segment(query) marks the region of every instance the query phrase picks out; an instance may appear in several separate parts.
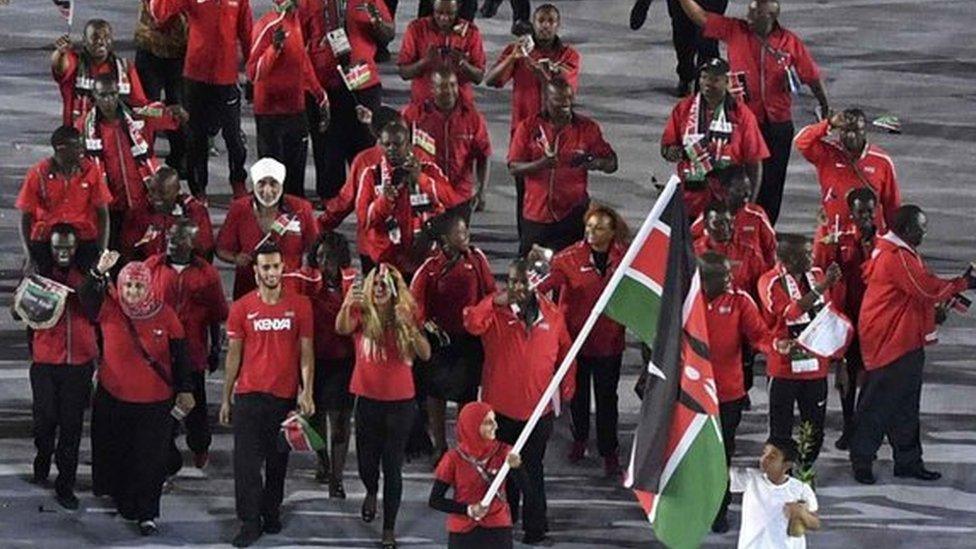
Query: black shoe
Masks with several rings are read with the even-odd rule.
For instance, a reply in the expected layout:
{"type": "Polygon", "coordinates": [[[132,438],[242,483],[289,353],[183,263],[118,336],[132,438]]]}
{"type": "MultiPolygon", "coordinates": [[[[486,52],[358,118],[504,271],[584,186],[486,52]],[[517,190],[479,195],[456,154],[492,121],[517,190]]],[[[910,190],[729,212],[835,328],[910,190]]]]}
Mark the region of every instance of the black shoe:
{"type": "Polygon", "coordinates": [[[729,531],[730,527],[728,519],[726,515],[722,515],[714,520],[711,527],[711,532],[719,534],[723,534],[729,531]]]}
{"type": "Polygon", "coordinates": [[[834,445],[837,450],[845,451],[849,451],[849,441],[847,433],[845,432],[838,438],[834,445]]]}
{"type": "Polygon", "coordinates": [[[279,534],[282,530],[282,524],[279,517],[266,517],[263,521],[262,529],[264,534],[279,534]]]}
{"type": "Polygon", "coordinates": [[[50,472],[51,462],[50,457],[46,458],[39,455],[35,457],[33,464],[33,474],[30,482],[39,485],[43,486],[48,483],[48,479],[50,472]]]}
{"type": "Polygon", "coordinates": [[[922,464],[910,469],[902,469],[896,468],[894,472],[894,477],[905,478],[913,478],[924,481],[934,481],[938,480],[943,476],[939,472],[926,469],[922,464]]]}
{"type": "Polygon", "coordinates": [[[630,15],[630,28],[635,31],[640,29],[646,21],[648,11],[651,4],[652,0],[637,0],[632,8],[630,15]]]}
{"type": "Polygon", "coordinates": [[[693,91],[693,81],[687,81],[679,80],[679,82],[676,86],[673,93],[676,97],[681,98],[687,97],[691,95],[693,91]]]}
{"type": "Polygon", "coordinates": [[[153,520],[145,520],[139,522],[139,531],[141,536],[149,536],[154,535],[158,533],[158,528],[156,524],[153,520]]]}
{"type": "Polygon", "coordinates": [[[71,490],[63,492],[56,493],[56,502],[64,508],[70,510],[77,510],[79,507],[79,500],[71,490]]]}
{"type": "Polygon", "coordinates": [[[329,497],[335,499],[346,499],[346,494],[341,480],[333,480],[329,486],[329,497]]]}
{"type": "Polygon", "coordinates": [[[522,543],[528,545],[545,545],[550,543],[551,539],[547,537],[545,533],[532,534],[526,533],[522,539],[522,543]]]}
{"type": "Polygon", "coordinates": [[[235,547],[247,547],[251,545],[261,537],[262,533],[260,528],[256,527],[256,525],[246,524],[241,527],[238,533],[232,541],[232,545],[235,547]]]}
{"type": "Polygon", "coordinates": [[[862,484],[871,485],[876,484],[876,478],[874,475],[870,466],[852,466],[855,481],[862,484]]]}
{"type": "Polygon", "coordinates": [[[376,516],[377,496],[374,494],[367,494],[363,502],[361,509],[361,517],[364,522],[369,523],[373,521],[376,516]]]}

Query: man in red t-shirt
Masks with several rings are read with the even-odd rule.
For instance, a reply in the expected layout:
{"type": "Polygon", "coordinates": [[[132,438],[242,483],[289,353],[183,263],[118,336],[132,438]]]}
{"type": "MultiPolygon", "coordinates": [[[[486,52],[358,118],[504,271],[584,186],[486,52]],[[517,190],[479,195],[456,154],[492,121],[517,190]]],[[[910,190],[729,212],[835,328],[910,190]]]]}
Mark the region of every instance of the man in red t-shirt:
{"type": "Polygon", "coordinates": [[[469,103],[474,104],[473,85],[480,84],[483,78],[486,60],[480,31],[474,23],[457,18],[458,5],[457,0],[436,0],[433,15],[412,21],[405,32],[397,62],[400,76],[405,80],[411,80],[411,102],[421,104],[432,97],[429,74],[433,71],[444,66],[451,68],[459,77],[461,98],[469,103]]]}
{"type": "Polygon", "coordinates": [[[259,288],[233,302],[228,318],[227,331],[229,343],[225,366],[226,373],[219,421],[224,425],[231,425],[233,401],[234,469],[237,514],[243,525],[232,543],[237,547],[249,546],[264,533],[275,534],[281,531],[280,510],[289,455],[278,446],[280,425],[295,408],[296,396],[300,413],[309,418],[314,412],[313,390],[314,376],[313,318],[310,300],[298,293],[282,292],[283,256],[275,243],[268,242],[259,247],[255,254],[254,274],[259,288]]]}
{"type": "Polygon", "coordinates": [[[591,119],[573,111],[574,92],[569,83],[558,78],[550,81],[546,87],[545,111],[521,122],[511,141],[508,158],[509,171],[512,177],[525,177],[525,195],[522,213],[524,220],[521,228],[519,253],[521,257],[529,252],[534,244],[558,251],[581,239],[584,231],[583,217],[589,203],[588,189],[588,171],[597,170],[607,174],[614,173],[618,166],[616,153],[603,136],[599,125],[591,119]]]}
{"type": "Polygon", "coordinates": [[[830,111],[819,68],[801,40],[795,34],[779,25],[780,4],[778,0],[753,0],[749,5],[746,19],[737,19],[706,11],[694,0],[681,0],[682,7],[690,19],[702,28],[703,37],[720,40],[727,45],[731,73],[736,81],[736,93],[741,94],[756,118],[770,152],[763,165],[762,184],[758,189],[757,201],[766,211],[774,225],[778,218],[794,131],[791,109],[793,96],[799,93],[801,85],[807,85],[820,104],[822,116],[827,117],[830,111]]]}
{"type": "Polygon", "coordinates": [[[107,246],[110,233],[108,207],[112,196],[106,184],[104,172],[100,162],[82,157],[83,147],[79,130],[70,126],[62,126],[53,132],[51,142],[54,155],[29,168],[14,206],[21,211],[20,233],[28,265],[43,273],[52,268],[53,262],[48,241],[52,227],[61,223],[72,225],[77,241],[77,250],[74,255],[75,264],[84,272],[97,261],[100,250],[107,246]]]}

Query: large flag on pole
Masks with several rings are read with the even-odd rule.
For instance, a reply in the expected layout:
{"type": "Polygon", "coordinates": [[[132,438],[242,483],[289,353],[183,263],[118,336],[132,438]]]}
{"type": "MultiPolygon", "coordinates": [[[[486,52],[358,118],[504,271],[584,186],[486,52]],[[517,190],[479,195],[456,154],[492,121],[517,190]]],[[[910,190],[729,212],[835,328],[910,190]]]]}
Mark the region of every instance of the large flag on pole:
{"type": "Polygon", "coordinates": [[[73,15],[73,0],[52,0],[54,4],[58,9],[61,14],[65,19],[69,27],[72,25],[73,15]]]}
{"type": "Polygon", "coordinates": [[[652,358],[647,367],[641,412],[629,460],[625,485],[633,489],[659,540],[672,548],[697,547],[708,531],[723,498],[728,477],[718,419],[718,404],[714,378],[708,356],[708,340],[704,310],[705,304],[700,292],[683,201],[675,180],[668,184],[632,245],[638,248],[612,292],[604,313],[627,327],[652,348],[652,358]]]}

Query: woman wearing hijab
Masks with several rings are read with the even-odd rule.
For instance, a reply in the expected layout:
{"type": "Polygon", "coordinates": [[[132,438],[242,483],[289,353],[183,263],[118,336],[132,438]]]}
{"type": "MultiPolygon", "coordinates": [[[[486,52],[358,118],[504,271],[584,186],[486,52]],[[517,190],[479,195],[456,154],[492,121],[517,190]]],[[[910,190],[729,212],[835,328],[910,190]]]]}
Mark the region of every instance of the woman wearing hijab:
{"type": "Polygon", "coordinates": [[[419,327],[417,309],[402,275],[392,266],[382,262],[367,275],[364,285],[357,280],[347,294],[336,320],[336,332],[340,335],[353,335],[356,360],[349,391],[358,396],[355,407],[356,439],[359,474],[367,492],[361,510],[363,521],[370,522],[375,518],[380,468],[381,462],[384,477],[383,522],[382,548],[396,549],[394,529],[402,492],[401,472],[406,444],[417,409],[414,400],[415,392],[412,373],[413,359],[427,360],[430,356],[430,345],[419,327]]]}
{"type": "Polygon", "coordinates": [[[458,445],[443,456],[435,472],[435,480],[429,500],[429,505],[436,510],[448,513],[447,524],[449,535],[448,547],[468,549],[503,549],[512,547],[512,521],[509,507],[505,499],[504,488],[500,489],[488,507],[484,507],[480,502],[503,463],[507,460],[511,469],[516,469],[522,464],[519,455],[510,452],[511,446],[496,440],[497,425],[494,412],[488,404],[481,402],[473,402],[464,406],[459,415],[456,428],[458,445]],[[445,494],[449,488],[453,489],[454,499],[447,499],[445,494]]]}
{"type": "Polygon", "coordinates": [[[173,421],[171,414],[184,415],[194,408],[191,373],[183,329],[174,310],[151,292],[151,272],[143,262],[130,262],[119,272],[117,286],[111,286],[106,277],[119,258],[118,252],[105,251],[79,291],[86,312],[101,328],[103,356],[98,372],[98,388],[94,397],[91,428],[93,493],[112,496],[122,517],[138,522],[141,535],[155,534],[162,486],[166,475],[166,459],[172,440],[173,421]]]}
{"type": "Polygon", "coordinates": [[[276,243],[281,251],[285,274],[300,270],[304,253],[317,238],[318,230],[311,204],[302,198],[283,194],[283,185],[286,175],[285,165],[271,158],[261,158],[250,167],[250,175],[254,185],[253,196],[246,196],[236,199],[232,202],[225,221],[217,235],[216,254],[220,260],[236,265],[233,293],[234,300],[257,288],[252,267],[254,252],[261,244],[270,240],[276,243]]]}

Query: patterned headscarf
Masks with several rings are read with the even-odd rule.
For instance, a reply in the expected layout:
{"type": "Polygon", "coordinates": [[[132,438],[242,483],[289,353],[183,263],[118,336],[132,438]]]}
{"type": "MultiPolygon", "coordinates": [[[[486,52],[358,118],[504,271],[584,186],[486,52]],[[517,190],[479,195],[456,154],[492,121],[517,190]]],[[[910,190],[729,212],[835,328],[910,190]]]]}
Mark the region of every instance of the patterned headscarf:
{"type": "Polygon", "coordinates": [[[124,313],[131,319],[143,319],[152,317],[161,310],[163,303],[154,293],[152,286],[152,275],[150,270],[143,262],[134,261],[125,265],[121,270],[118,276],[118,301],[124,313]],[[128,303],[124,296],[124,287],[130,282],[142,282],[147,290],[143,298],[135,303],[128,303]]]}

